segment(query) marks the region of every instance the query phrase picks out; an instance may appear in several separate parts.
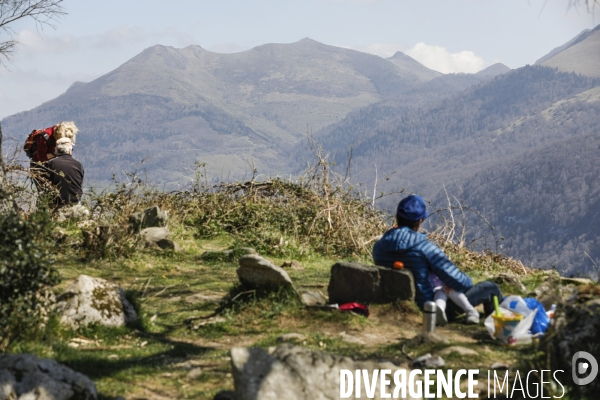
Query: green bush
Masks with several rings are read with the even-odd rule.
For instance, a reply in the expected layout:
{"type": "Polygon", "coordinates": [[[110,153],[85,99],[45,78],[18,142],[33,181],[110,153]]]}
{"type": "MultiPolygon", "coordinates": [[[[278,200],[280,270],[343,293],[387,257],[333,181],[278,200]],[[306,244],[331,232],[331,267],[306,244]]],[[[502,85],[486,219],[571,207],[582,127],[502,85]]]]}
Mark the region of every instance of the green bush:
{"type": "Polygon", "coordinates": [[[50,213],[42,209],[26,216],[12,210],[0,215],[0,351],[3,351],[21,332],[30,332],[45,325],[48,320],[49,313],[53,305],[53,295],[50,288],[58,282],[58,273],[53,267],[49,251],[51,247],[51,228],[50,213]]]}

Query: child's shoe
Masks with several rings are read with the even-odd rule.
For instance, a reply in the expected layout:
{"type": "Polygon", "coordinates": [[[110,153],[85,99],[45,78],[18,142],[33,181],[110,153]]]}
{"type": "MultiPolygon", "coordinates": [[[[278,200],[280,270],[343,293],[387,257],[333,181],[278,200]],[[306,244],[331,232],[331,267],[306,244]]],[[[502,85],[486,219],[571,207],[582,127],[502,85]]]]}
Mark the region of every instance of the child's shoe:
{"type": "Polygon", "coordinates": [[[478,311],[476,309],[472,309],[466,312],[466,323],[469,324],[478,324],[480,320],[480,316],[478,311]]]}
{"type": "Polygon", "coordinates": [[[447,318],[445,312],[440,306],[436,307],[436,326],[443,326],[447,324],[448,323],[447,318]]]}

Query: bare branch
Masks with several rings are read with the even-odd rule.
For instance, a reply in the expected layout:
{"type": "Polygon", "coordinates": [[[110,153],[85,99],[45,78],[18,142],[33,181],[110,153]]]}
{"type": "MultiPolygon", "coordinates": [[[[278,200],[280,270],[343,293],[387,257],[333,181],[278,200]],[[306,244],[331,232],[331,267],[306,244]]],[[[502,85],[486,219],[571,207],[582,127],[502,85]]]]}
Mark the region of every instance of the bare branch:
{"type": "Polygon", "coordinates": [[[62,16],[66,14],[62,5],[63,0],[0,0],[0,31],[9,35],[10,39],[0,43],[0,64],[4,63],[1,59],[10,60],[10,56],[18,42],[14,37],[14,30],[9,26],[17,20],[29,18],[34,20],[36,24],[36,28],[41,29],[44,25],[54,28],[53,22],[62,16]]]}

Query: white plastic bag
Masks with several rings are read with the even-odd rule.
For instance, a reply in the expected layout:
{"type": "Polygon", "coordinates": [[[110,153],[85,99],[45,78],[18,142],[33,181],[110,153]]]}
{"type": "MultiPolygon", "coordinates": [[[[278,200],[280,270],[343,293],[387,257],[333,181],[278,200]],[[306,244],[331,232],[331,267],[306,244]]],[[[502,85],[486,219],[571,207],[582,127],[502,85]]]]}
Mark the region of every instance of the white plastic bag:
{"type": "Polygon", "coordinates": [[[529,309],[521,296],[509,296],[503,300],[499,309],[501,316],[495,316],[495,312],[489,315],[486,319],[484,323],[491,337],[500,340],[509,345],[523,344],[530,343],[532,339],[530,331],[533,322],[537,311],[529,309]]]}

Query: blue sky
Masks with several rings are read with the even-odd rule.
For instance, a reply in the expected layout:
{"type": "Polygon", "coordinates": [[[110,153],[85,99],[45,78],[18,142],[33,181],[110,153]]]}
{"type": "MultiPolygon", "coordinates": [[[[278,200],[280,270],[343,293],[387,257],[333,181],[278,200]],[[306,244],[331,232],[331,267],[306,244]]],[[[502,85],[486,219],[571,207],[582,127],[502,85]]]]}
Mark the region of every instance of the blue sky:
{"type": "Polygon", "coordinates": [[[61,94],[76,80],[90,81],[114,69],[149,46],[160,44],[181,48],[191,44],[197,44],[211,51],[224,52],[242,51],[264,43],[291,43],[306,37],[328,44],[356,49],[387,57],[399,50],[409,54],[429,67],[444,72],[475,72],[499,61],[513,68],[530,64],[554,48],[566,42],[583,30],[600,22],[600,6],[590,14],[583,8],[568,8],[568,0],[268,0],[155,1],[151,0],[64,0],[65,9],[69,14],[57,22],[55,30],[48,28],[38,31],[32,21],[21,21],[13,27],[21,44],[8,67],[0,67],[0,118],[34,107],[61,94]]]}

